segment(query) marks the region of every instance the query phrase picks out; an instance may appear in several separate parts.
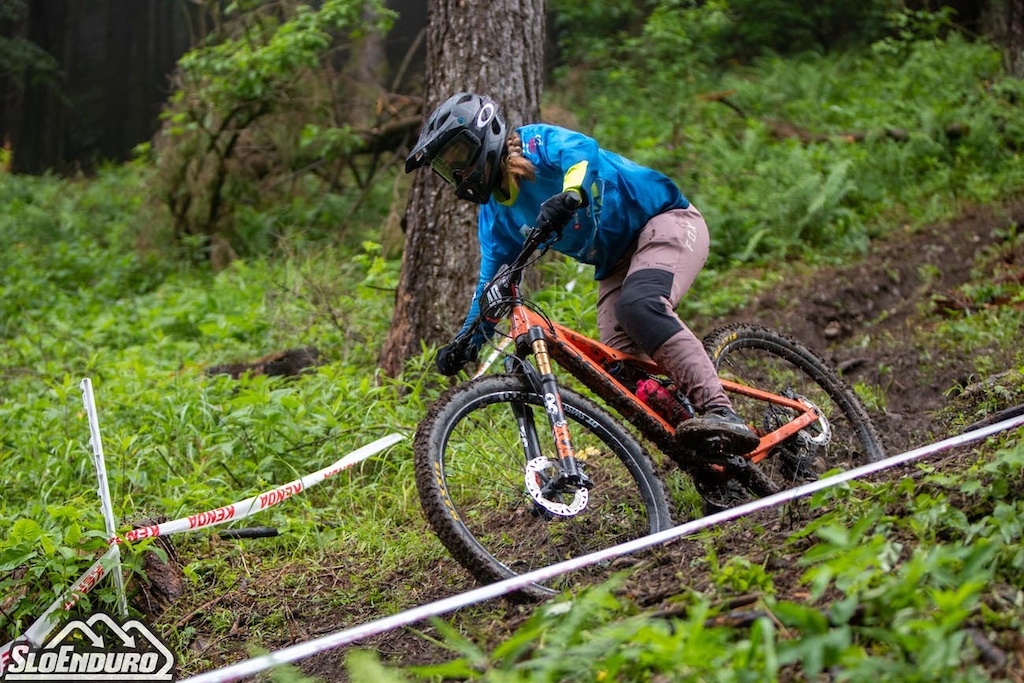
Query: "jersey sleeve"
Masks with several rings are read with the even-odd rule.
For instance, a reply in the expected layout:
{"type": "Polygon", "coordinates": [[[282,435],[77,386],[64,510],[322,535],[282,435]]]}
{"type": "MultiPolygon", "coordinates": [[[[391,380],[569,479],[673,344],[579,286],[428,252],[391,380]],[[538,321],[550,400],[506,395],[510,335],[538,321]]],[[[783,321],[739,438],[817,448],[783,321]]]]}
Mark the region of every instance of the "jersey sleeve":
{"type": "Polygon", "coordinates": [[[577,190],[586,198],[592,197],[594,184],[597,177],[597,169],[600,149],[596,140],[584,134],[556,126],[537,125],[542,139],[537,149],[540,164],[561,172],[562,181],[562,191],[577,190]]]}
{"type": "MultiPolygon", "coordinates": [[[[513,233],[509,228],[507,217],[493,205],[493,201],[480,207],[478,219],[478,236],[480,247],[481,260],[477,286],[468,312],[459,334],[464,334],[480,314],[480,301],[486,286],[497,273],[501,266],[510,263],[517,254],[522,242],[508,237],[513,233]]],[[[481,347],[492,335],[496,324],[485,321],[474,337],[473,343],[481,347]]]]}

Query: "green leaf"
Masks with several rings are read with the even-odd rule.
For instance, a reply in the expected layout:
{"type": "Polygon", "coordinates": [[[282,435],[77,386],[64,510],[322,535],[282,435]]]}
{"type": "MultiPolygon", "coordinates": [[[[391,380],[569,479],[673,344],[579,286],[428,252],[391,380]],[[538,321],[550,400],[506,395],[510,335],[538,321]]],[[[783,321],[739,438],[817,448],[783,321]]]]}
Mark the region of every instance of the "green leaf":
{"type": "Polygon", "coordinates": [[[0,572],[7,572],[18,568],[24,565],[39,554],[34,550],[25,551],[19,548],[10,548],[0,553],[0,572]]]}

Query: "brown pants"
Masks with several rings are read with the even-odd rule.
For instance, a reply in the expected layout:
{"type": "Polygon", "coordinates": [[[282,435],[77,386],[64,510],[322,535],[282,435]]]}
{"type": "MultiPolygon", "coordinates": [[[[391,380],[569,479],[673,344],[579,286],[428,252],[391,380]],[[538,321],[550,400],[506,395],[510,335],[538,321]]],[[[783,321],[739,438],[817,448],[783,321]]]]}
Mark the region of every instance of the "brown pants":
{"type": "Polygon", "coordinates": [[[597,316],[601,340],[613,348],[642,356],[646,355],[622,328],[615,313],[615,305],[621,295],[624,281],[632,274],[651,269],[672,273],[670,295],[661,298],[660,305],[664,307],[664,314],[678,321],[679,329],[655,350],[651,355],[692,401],[695,407],[702,412],[713,407],[732,407],[723,390],[716,371],[701,342],[678,317],[674,309],[691,286],[707,260],[710,239],[706,223],[699,211],[691,205],[688,209],[674,210],[652,217],[611,275],[599,282],[597,316]]]}

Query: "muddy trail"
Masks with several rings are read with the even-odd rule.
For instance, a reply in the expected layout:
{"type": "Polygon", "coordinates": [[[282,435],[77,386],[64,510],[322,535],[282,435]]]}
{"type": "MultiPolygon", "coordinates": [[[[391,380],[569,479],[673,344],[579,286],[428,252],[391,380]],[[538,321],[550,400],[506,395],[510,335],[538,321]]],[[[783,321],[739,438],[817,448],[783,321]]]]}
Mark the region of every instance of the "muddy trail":
{"type": "MultiPolygon", "coordinates": [[[[968,210],[957,220],[905,231],[873,243],[869,253],[854,265],[816,270],[808,276],[787,281],[730,318],[755,321],[787,332],[814,348],[841,371],[849,384],[860,382],[885,389],[886,410],[872,415],[890,453],[896,453],[951,434],[952,427],[937,414],[955,399],[987,379],[975,375],[979,353],[992,354],[993,375],[1012,366],[1013,360],[996,349],[972,352],[936,344],[929,332],[950,316],[971,312],[972,305],[956,291],[961,285],[985,280],[1024,279],[1024,254],[1014,239],[1024,221],[1024,201],[997,209],[987,207],[968,210]]],[[[984,304],[998,306],[1004,302],[994,301],[984,304]]]]}
{"type": "MultiPolygon", "coordinates": [[[[699,334],[732,321],[749,321],[776,328],[806,343],[843,371],[847,380],[885,388],[886,410],[872,413],[890,455],[954,434],[963,426],[953,424],[944,408],[959,400],[967,411],[974,384],[986,379],[974,376],[978,351],[939,347],[930,342],[929,331],[969,304],[957,293],[958,286],[984,278],[1024,280],[1024,247],[1012,238],[1024,222],[1024,201],[1003,207],[970,209],[955,221],[907,230],[872,244],[868,255],[849,265],[821,268],[788,278],[725,319],[689,321],[699,334]]],[[[300,590],[282,570],[259,573],[258,558],[248,557],[252,579],[211,596],[187,595],[157,622],[192,629],[189,675],[251,656],[247,645],[258,639],[262,648],[277,649],[346,628],[368,623],[393,612],[395,603],[410,607],[441,599],[475,586],[455,562],[447,558],[431,568],[410,558],[416,584],[410,584],[408,575],[377,576],[382,591],[397,591],[401,597],[383,599],[392,612],[380,613],[381,596],[353,584],[353,576],[371,572],[372,559],[338,555],[335,565],[302,577],[300,590]],[[213,608],[227,608],[239,615],[227,633],[214,633],[203,614],[213,608]],[[286,622],[271,631],[259,628],[260,614],[285,605],[286,622]]],[[[742,555],[772,571],[780,599],[797,599],[806,588],[799,585],[794,556],[800,549],[780,542],[806,521],[799,507],[782,515],[768,510],[757,521],[757,534],[745,523],[726,530],[714,542],[719,557],[742,555]]],[[[637,560],[637,570],[626,589],[638,606],[658,608],[686,589],[714,591],[709,576],[683,572],[704,557],[708,549],[699,543],[673,543],[637,560]]],[[[455,656],[439,644],[437,631],[425,622],[369,638],[350,647],[376,650],[383,660],[404,665],[438,662],[455,656]]],[[[480,642],[497,643],[529,615],[531,607],[497,600],[446,617],[480,642]]],[[[344,660],[351,648],[341,648],[299,662],[304,673],[329,682],[345,681],[344,660]]],[[[986,350],[993,375],[1013,366],[1012,351],[986,350]]],[[[963,454],[946,454],[935,464],[955,468],[963,454]]]]}

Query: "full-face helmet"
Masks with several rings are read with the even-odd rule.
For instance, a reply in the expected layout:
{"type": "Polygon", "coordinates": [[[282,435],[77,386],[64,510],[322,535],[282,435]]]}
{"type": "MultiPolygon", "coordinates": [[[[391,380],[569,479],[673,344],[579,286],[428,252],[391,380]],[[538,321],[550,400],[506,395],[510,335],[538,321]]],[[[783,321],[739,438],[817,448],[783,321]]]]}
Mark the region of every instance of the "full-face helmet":
{"type": "Polygon", "coordinates": [[[483,204],[488,201],[492,192],[499,185],[501,173],[500,163],[505,149],[507,126],[495,102],[490,97],[464,92],[452,96],[435,110],[428,118],[412,151],[406,160],[406,173],[429,164],[434,171],[455,188],[455,193],[459,198],[483,204]]]}

